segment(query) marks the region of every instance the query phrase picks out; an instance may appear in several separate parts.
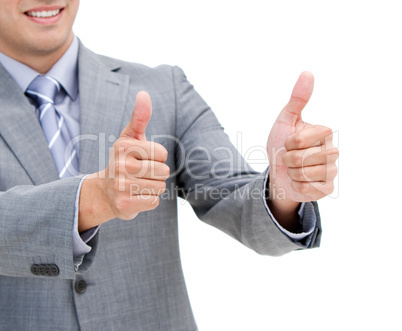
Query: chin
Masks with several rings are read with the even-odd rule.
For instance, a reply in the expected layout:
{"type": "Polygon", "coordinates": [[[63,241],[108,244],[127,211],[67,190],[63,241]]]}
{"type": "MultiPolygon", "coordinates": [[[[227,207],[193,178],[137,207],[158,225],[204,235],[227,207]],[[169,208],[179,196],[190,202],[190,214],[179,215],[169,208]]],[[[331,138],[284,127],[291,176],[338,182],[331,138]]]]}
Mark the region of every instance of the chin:
{"type": "Polygon", "coordinates": [[[53,36],[47,36],[44,38],[42,38],[36,42],[35,43],[32,47],[35,48],[38,53],[46,54],[57,53],[64,53],[64,52],[69,46],[70,45],[73,38],[73,34],[69,35],[68,35],[63,38],[60,37],[60,34],[56,34],[53,36]]]}

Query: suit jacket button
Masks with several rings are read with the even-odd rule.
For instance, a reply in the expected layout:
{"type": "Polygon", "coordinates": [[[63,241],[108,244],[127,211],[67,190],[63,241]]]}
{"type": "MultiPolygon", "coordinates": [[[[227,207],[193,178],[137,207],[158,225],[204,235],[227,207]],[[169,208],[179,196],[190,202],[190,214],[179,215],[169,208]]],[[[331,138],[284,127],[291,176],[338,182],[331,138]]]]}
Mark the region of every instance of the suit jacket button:
{"type": "Polygon", "coordinates": [[[59,274],[59,268],[56,266],[58,265],[52,264],[50,265],[49,266],[49,276],[58,276],[59,274]]]}
{"type": "Polygon", "coordinates": [[[85,293],[87,288],[87,284],[85,280],[83,279],[79,279],[81,280],[76,281],[75,285],[75,289],[78,294],[81,294],[85,293]]]}
{"type": "Polygon", "coordinates": [[[44,265],[43,268],[44,266],[43,271],[43,275],[48,276],[50,276],[50,269],[49,265],[44,265]]]}
{"type": "Polygon", "coordinates": [[[43,277],[44,273],[44,265],[40,264],[39,266],[38,264],[38,275],[42,275],[43,277]]]}
{"type": "Polygon", "coordinates": [[[31,266],[31,270],[32,274],[37,275],[39,275],[39,269],[38,265],[34,264],[32,265],[31,266]]]}

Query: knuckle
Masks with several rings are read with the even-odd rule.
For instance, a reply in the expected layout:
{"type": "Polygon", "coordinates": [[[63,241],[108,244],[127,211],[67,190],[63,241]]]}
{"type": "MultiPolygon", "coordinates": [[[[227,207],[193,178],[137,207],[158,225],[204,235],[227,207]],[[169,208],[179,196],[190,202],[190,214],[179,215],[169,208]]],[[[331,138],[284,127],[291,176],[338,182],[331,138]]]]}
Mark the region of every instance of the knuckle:
{"type": "Polygon", "coordinates": [[[339,152],[337,148],[333,148],[331,149],[325,150],[322,154],[324,161],[325,162],[329,164],[330,163],[335,163],[336,161],[339,157],[339,152]]]}
{"type": "Polygon", "coordinates": [[[299,192],[304,195],[308,195],[310,193],[310,189],[311,187],[308,183],[304,182],[302,183],[300,183],[299,188],[299,192]]]}
{"type": "Polygon", "coordinates": [[[282,159],[284,164],[289,167],[298,167],[302,166],[303,158],[303,154],[298,151],[293,151],[285,153],[282,159]]]}
{"type": "Polygon", "coordinates": [[[296,133],[294,138],[294,142],[296,149],[299,149],[303,147],[304,140],[305,140],[304,136],[302,132],[297,132],[299,133],[296,133]]]}
{"type": "Polygon", "coordinates": [[[293,133],[295,134],[292,134],[286,138],[284,146],[286,151],[290,151],[298,148],[295,147],[296,141],[296,137],[297,133],[293,133]]]}
{"type": "Polygon", "coordinates": [[[298,167],[302,166],[303,162],[303,154],[299,152],[295,152],[291,157],[291,162],[294,166],[298,167]]]}
{"type": "Polygon", "coordinates": [[[328,194],[332,194],[333,193],[335,188],[334,189],[334,184],[331,182],[328,186],[328,194]]]}
{"type": "Polygon", "coordinates": [[[339,158],[339,152],[338,148],[333,148],[332,150],[331,148],[332,154],[335,158],[335,160],[339,158]]]}
{"type": "Polygon", "coordinates": [[[137,147],[136,144],[136,140],[134,140],[127,138],[120,138],[120,139],[116,141],[114,146],[113,147],[115,152],[116,158],[126,158],[131,154],[136,154],[134,153],[137,147]]]}
{"type": "Polygon", "coordinates": [[[327,189],[328,194],[329,194],[333,193],[334,189],[335,189],[333,181],[330,181],[326,183],[327,189]]]}
{"type": "Polygon", "coordinates": [[[333,179],[334,178],[335,178],[338,172],[338,169],[335,163],[333,163],[328,166],[328,173],[329,177],[333,179]]]}
{"type": "Polygon", "coordinates": [[[315,195],[314,196],[315,200],[318,200],[330,194],[334,191],[334,186],[332,182],[325,182],[325,184],[318,187],[316,187],[315,195]]]}
{"type": "Polygon", "coordinates": [[[120,174],[135,174],[141,170],[141,162],[135,158],[127,157],[127,155],[120,155],[115,161],[115,168],[117,173],[120,174]]]}
{"type": "Polygon", "coordinates": [[[324,138],[331,137],[331,141],[332,139],[333,132],[332,129],[328,127],[323,126],[321,128],[322,130],[322,134],[324,138]]]}
{"type": "Polygon", "coordinates": [[[300,181],[304,178],[302,169],[298,168],[288,168],[288,174],[291,179],[296,181],[300,181]]]}
{"type": "Polygon", "coordinates": [[[155,158],[155,159],[160,160],[163,162],[164,162],[167,160],[168,156],[168,152],[164,146],[158,143],[153,143],[153,147],[155,158]]]}
{"type": "Polygon", "coordinates": [[[153,186],[152,190],[152,194],[155,195],[159,195],[163,193],[166,189],[166,183],[163,181],[159,181],[153,186]]]}
{"type": "Polygon", "coordinates": [[[147,143],[148,142],[142,142],[143,144],[137,146],[133,146],[131,152],[134,156],[135,157],[144,160],[148,159],[152,155],[152,151],[151,154],[147,143]]]}
{"type": "Polygon", "coordinates": [[[335,157],[336,160],[339,156],[339,151],[336,147],[325,150],[325,155],[329,157],[330,156],[335,157]]]}

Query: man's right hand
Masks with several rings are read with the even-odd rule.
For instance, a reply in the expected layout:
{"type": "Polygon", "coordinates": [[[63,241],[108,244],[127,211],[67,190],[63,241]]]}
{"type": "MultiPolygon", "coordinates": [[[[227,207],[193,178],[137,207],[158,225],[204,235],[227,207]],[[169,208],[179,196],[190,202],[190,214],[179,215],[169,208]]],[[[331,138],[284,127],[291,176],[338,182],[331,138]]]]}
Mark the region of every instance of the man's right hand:
{"type": "Polygon", "coordinates": [[[170,169],[165,163],[168,152],[162,145],[146,140],[145,130],[151,117],[152,109],[151,100],[149,94],[143,91],[137,94],[136,101],[132,117],[129,123],[122,132],[118,140],[114,143],[107,168],[100,172],[87,176],[83,182],[80,194],[78,226],[78,231],[82,232],[117,217],[124,220],[129,220],[136,217],[139,212],[155,209],[159,203],[159,195],[165,191],[166,187],[165,180],[169,177],[170,169]]]}

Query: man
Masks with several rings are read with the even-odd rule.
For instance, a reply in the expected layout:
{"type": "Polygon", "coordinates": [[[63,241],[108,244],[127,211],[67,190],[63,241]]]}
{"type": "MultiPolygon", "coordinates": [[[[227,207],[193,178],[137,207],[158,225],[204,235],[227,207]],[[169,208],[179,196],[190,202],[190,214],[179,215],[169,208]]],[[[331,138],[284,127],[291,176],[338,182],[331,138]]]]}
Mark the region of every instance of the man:
{"type": "Polygon", "coordinates": [[[328,128],[305,124],[300,113],[312,94],[313,76],[304,72],[296,84],[289,102],[278,116],[267,141],[270,169],[261,174],[252,171],[227,139],[213,113],[188,82],[180,69],[164,66],[153,69],[96,55],[84,47],[73,34],[72,25],[79,6],[79,0],[0,0],[0,229],[0,329],[35,330],[51,329],[82,330],[196,330],[181,269],[177,233],[176,196],[186,197],[202,220],[217,227],[261,254],[281,255],[293,250],[319,246],[320,219],[315,201],[332,192],[337,151],[331,144],[331,132],[328,128]]]}

